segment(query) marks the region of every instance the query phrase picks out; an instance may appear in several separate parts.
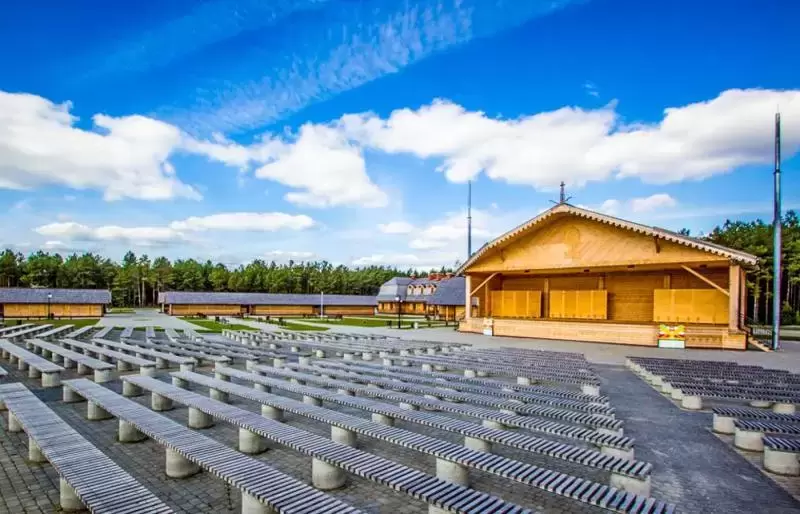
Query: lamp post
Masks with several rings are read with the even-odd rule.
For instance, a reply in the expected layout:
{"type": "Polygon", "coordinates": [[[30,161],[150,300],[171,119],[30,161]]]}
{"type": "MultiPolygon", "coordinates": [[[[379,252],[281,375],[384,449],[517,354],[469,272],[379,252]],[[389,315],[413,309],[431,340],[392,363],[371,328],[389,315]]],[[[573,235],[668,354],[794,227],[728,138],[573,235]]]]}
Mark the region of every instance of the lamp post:
{"type": "Polygon", "coordinates": [[[395,300],[397,304],[398,327],[399,330],[401,327],[401,304],[402,300],[400,296],[398,294],[395,298],[395,300]]]}
{"type": "Polygon", "coordinates": [[[49,320],[51,316],[51,307],[52,293],[48,293],[47,296],[47,319],[49,320]]]}

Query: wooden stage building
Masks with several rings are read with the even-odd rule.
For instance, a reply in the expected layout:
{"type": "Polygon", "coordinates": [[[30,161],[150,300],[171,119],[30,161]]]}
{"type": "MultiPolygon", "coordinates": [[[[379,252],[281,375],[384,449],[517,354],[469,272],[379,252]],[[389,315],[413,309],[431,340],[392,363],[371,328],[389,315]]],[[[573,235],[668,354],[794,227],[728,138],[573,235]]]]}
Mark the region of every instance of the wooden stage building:
{"type": "Polygon", "coordinates": [[[325,315],[375,315],[376,300],[374,296],[323,294],[282,294],[260,293],[194,292],[163,292],[158,294],[158,302],[163,312],[170,315],[183,316],[205,315],[246,316],[288,316],[319,315],[321,311],[325,315]]]}
{"type": "Polygon", "coordinates": [[[757,265],[757,259],[752,255],[666,230],[634,223],[567,204],[561,203],[483,246],[458,271],[466,277],[464,306],[472,306],[459,326],[461,331],[490,333],[494,335],[655,346],[659,345],[659,330],[678,331],[686,348],[746,349],[747,334],[744,324],[746,309],[745,268],[757,265]]]}
{"type": "Polygon", "coordinates": [[[103,316],[107,305],[111,304],[111,296],[109,290],[76,289],[33,288],[0,288],[0,318],[98,318],[103,316]]]}

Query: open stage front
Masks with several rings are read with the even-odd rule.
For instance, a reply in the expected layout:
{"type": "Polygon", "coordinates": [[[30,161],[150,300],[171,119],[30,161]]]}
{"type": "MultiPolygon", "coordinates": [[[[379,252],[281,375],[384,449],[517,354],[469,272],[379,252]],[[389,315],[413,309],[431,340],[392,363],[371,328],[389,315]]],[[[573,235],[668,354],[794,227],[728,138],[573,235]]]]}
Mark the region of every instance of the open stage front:
{"type": "MultiPolygon", "coordinates": [[[[640,323],[622,323],[593,320],[579,321],[503,319],[493,318],[492,323],[493,335],[499,336],[623,344],[654,347],[658,345],[659,325],[640,323]]],[[[724,326],[687,325],[685,344],[687,348],[721,349],[728,350],[746,350],[746,334],[739,331],[732,332],[724,326]]],[[[484,333],[485,318],[473,318],[461,321],[459,330],[465,332],[484,333]]]]}

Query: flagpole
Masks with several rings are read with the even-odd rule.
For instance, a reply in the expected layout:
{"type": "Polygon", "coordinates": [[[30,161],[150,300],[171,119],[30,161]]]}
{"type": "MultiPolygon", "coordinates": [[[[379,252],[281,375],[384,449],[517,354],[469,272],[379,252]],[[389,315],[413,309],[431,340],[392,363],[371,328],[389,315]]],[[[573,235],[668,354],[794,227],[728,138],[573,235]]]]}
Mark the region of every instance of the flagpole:
{"type": "Polygon", "coordinates": [[[777,351],[780,347],[781,296],[782,246],[781,188],[781,150],[780,113],[775,114],[775,158],[774,181],[774,204],[773,233],[774,238],[773,245],[773,261],[774,265],[773,280],[773,294],[772,347],[777,351]]]}

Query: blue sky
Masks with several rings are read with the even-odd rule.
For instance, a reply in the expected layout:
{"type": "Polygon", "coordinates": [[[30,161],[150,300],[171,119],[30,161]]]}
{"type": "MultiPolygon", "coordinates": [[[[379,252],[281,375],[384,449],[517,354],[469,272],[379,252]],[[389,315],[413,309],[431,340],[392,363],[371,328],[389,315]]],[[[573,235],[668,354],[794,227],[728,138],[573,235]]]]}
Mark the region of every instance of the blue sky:
{"type": "Polygon", "coordinates": [[[117,258],[129,247],[148,254],[221,260],[233,265],[255,258],[282,260],[323,259],[345,264],[391,264],[421,267],[451,265],[466,256],[464,211],[467,181],[472,179],[476,246],[542,211],[557,197],[556,185],[564,179],[576,204],[666,228],[707,231],[727,219],[770,218],[773,114],[778,107],[783,115],[785,206],[799,208],[800,71],[792,64],[800,50],[791,22],[800,16],[800,4],[789,0],[738,1],[518,0],[227,0],[146,2],[131,8],[119,3],[84,0],[65,6],[60,2],[15,3],[0,21],[0,217],[0,244],[21,250],[96,251],[117,258]]]}

